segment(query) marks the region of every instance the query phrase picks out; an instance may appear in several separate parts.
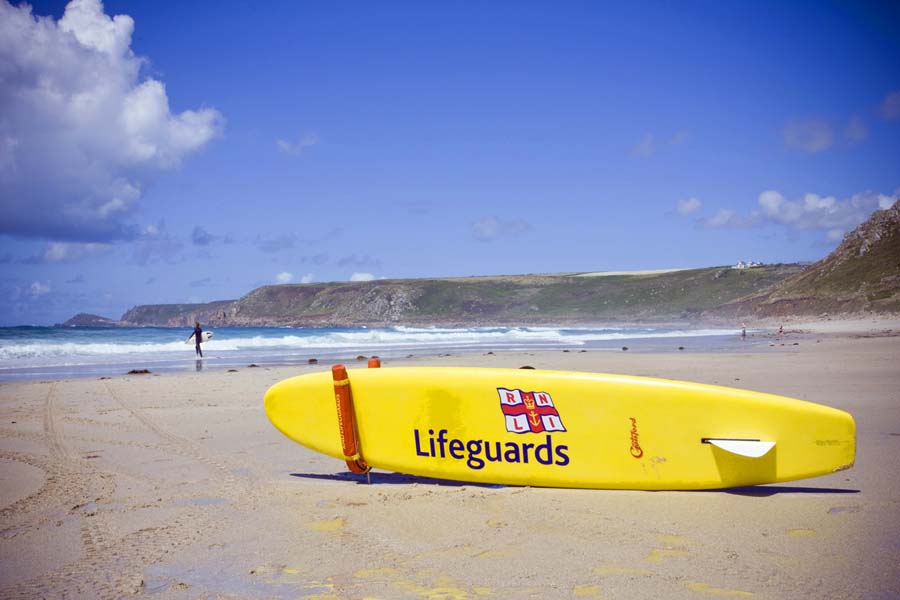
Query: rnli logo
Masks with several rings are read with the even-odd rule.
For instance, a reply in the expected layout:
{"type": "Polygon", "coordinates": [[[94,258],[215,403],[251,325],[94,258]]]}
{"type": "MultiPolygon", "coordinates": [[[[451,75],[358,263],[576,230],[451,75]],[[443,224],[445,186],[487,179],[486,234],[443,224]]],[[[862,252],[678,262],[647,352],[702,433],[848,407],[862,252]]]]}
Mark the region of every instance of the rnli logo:
{"type": "Polygon", "coordinates": [[[559,414],[549,393],[543,392],[524,391],[516,389],[497,388],[507,431],[520,434],[525,433],[536,433],[560,431],[566,431],[559,414]]]}
{"type": "Polygon", "coordinates": [[[416,456],[429,460],[437,459],[463,461],[470,470],[490,469],[492,463],[522,464],[536,464],[544,466],[566,467],[570,463],[569,446],[554,441],[550,432],[565,432],[566,430],[549,394],[544,392],[527,392],[517,389],[497,388],[507,431],[514,433],[544,433],[542,443],[538,443],[541,438],[526,438],[532,442],[502,441],[487,439],[469,439],[463,436],[457,437],[448,429],[435,427],[421,430],[413,429],[413,444],[416,456]]]}

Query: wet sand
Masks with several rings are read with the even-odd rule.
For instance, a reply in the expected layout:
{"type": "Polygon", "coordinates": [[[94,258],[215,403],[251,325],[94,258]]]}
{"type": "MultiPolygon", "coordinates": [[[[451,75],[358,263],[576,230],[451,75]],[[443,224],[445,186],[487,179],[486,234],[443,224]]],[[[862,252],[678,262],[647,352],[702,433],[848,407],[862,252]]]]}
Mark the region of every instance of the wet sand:
{"type": "Polygon", "coordinates": [[[373,472],[371,481],[348,473],[342,461],[319,455],[285,439],[266,421],[261,402],[268,385],[294,374],[325,369],[330,365],[85,379],[1,384],[0,394],[0,598],[151,596],[155,598],[693,598],[716,597],[795,598],[899,598],[900,594],[900,343],[895,322],[845,327],[789,325],[787,335],[747,352],[547,352],[446,356],[385,363],[522,367],[625,373],[728,385],[814,401],[852,412],[858,427],[857,463],[852,470],[800,482],[723,491],[649,492],[492,487],[373,472]]]}

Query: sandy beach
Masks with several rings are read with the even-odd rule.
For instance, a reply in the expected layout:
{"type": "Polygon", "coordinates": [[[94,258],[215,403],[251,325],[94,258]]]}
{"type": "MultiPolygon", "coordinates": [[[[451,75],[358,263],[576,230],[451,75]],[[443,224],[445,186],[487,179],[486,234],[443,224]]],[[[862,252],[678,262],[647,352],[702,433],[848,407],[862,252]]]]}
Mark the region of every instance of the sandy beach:
{"type": "Polygon", "coordinates": [[[0,384],[0,598],[111,598],[141,596],[160,598],[687,598],[726,597],[838,599],[900,598],[900,331],[896,321],[788,325],[787,334],[745,352],[549,352],[476,354],[408,359],[383,366],[416,364],[521,367],[623,373],[727,385],[808,400],[850,411],[858,422],[857,459],[854,469],[819,478],[769,486],[705,492],[648,492],[501,487],[445,482],[375,471],[370,479],[348,473],[343,462],[317,454],[287,440],[270,425],[262,409],[263,393],[277,380],[330,366],[259,368],[0,384]]]}

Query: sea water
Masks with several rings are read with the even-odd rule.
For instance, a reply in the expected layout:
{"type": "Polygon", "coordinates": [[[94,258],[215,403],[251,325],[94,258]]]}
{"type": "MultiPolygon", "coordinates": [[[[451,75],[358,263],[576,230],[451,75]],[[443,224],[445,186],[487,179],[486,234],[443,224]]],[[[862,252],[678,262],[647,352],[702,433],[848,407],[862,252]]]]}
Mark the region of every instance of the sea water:
{"type": "Polygon", "coordinates": [[[211,328],[215,337],[202,345],[204,357],[201,364],[196,361],[194,345],[184,343],[193,330],[188,328],[127,327],[117,328],[65,327],[0,327],[0,380],[23,379],[43,379],[122,374],[132,369],[149,369],[154,372],[243,367],[252,363],[260,366],[306,364],[313,358],[327,364],[354,360],[359,356],[379,356],[386,359],[469,352],[546,350],[620,350],[624,345],[633,350],[676,350],[679,346],[695,350],[739,343],[739,329],[695,329],[664,327],[498,327],[429,327],[241,328],[231,327],[211,328]]]}

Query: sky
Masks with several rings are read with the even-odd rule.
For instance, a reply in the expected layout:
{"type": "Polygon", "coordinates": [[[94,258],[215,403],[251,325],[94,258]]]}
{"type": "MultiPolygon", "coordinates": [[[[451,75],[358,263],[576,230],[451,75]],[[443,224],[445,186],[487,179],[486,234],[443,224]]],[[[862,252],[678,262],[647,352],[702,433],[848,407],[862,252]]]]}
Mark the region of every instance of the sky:
{"type": "Polygon", "coordinates": [[[753,260],[768,263],[818,261],[836,247],[846,232],[900,196],[900,4],[887,2],[527,2],[160,2],[152,0],[11,3],[0,0],[0,325],[54,324],[83,311],[117,319],[132,305],[236,299],[260,285],[376,279],[706,267],[753,260]]]}

